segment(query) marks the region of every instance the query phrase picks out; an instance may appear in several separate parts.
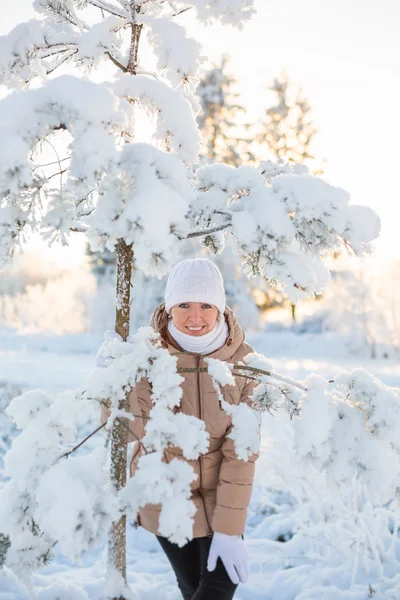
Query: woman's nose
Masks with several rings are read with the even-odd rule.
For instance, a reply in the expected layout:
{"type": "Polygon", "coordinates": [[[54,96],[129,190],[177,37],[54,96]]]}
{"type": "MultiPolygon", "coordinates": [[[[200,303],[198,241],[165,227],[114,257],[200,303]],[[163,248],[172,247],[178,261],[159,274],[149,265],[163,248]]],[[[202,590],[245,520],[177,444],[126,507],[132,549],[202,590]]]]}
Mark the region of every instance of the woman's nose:
{"type": "Polygon", "coordinates": [[[192,309],[189,314],[189,318],[193,321],[196,322],[200,320],[201,320],[201,318],[200,311],[196,309],[192,309]]]}

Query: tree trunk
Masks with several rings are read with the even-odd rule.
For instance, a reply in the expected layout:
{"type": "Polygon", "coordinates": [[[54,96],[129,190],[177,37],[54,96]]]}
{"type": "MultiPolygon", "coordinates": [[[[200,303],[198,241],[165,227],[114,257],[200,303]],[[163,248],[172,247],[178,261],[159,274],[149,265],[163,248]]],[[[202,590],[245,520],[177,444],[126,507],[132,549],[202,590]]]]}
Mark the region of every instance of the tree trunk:
{"type": "MultiPolygon", "coordinates": [[[[116,324],[115,329],[125,341],[129,334],[130,316],[130,293],[133,251],[133,247],[129,246],[121,238],[116,245],[117,261],[116,308],[116,324]]],[[[110,474],[111,482],[117,491],[121,489],[126,485],[128,423],[127,419],[116,419],[111,434],[111,463],[110,474]]],[[[124,515],[110,528],[108,543],[108,566],[110,574],[118,573],[126,585],[126,516],[124,515]]],[[[131,15],[132,19],[131,26],[131,39],[127,72],[132,75],[136,75],[138,52],[142,24],[136,23],[136,16],[140,9],[140,5],[136,6],[135,0],[130,0],[131,15]]],[[[129,389],[127,394],[124,400],[120,402],[119,409],[129,411],[129,389]]],[[[123,594],[113,598],[113,600],[125,600],[123,594]]]]}
{"type": "Polygon", "coordinates": [[[296,304],[291,303],[291,309],[292,323],[295,323],[296,321],[296,304]]]}
{"type": "MultiPolygon", "coordinates": [[[[128,246],[120,239],[116,247],[117,256],[116,319],[115,331],[120,334],[124,342],[129,334],[130,312],[130,293],[133,252],[132,246],[128,246]]],[[[128,420],[116,418],[111,434],[111,465],[110,474],[111,482],[117,491],[126,486],[128,420]]],[[[118,572],[126,584],[126,516],[124,515],[110,528],[108,544],[108,566],[111,573],[118,572]]],[[[119,403],[119,410],[129,411],[129,390],[125,399],[119,403]]],[[[118,596],[115,600],[125,600],[123,596],[118,596]]]]}

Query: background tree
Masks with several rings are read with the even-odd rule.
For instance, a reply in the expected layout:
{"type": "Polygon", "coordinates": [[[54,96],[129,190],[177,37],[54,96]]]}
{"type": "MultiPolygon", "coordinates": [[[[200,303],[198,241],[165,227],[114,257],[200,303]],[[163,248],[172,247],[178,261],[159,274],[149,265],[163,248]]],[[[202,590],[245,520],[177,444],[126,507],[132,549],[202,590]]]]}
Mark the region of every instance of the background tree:
{"type": "Polygon", "coordinates": [[[201,107],[201,111],[197,119],[201,133],[203,148],[200,154],[206,162],[222,162],[229,165],[238,166],[254,162],[255,158],[250,148],[251,140],[248,136],[248,130],[251,124],[241,121],[240,117],[246,113],[246,109],[240,104],[239,94],[235,89],[237,81],[227,70],[229,59],[227,55],[222,55],[219,64],[206,71],[197,89],[201,107]]]}
{"type": "MultiPolygon", "coordinates": [[[[282,74],[273,80],[273,85],[268,88],[274,95],[276,99],[276,104],[266,109],[264,117],[261,121],[257,137],[258,142],[263,145],[267,145],[268,149],[275,158],[301,165],[306,164],[310,166],[315,161],[315,157],[312,153],[311,148],[314,137],[318,131],[313,122],[310,114],[312,109],[301,88],[293,84],[286,74],[282,74]]],[[[292,320],[296,321],[296,305],[291,303],[292,320]]],[[[317,173],[322,173],[320,168],[317,173]]]]}
{"type": "Polygon", "coordinates": [[[273,94],[276,99],[276,104],[266,109],[264,117],[261,121],[257,137],[260,144],[266,144],[276,159],[282,159],[289,162],[299,164],[306,164],[310,167],[315,158],[313,154],[311,148],[314,137],[318,132],[311,117],[311,106],[300,87],[291,82],[285,73],[275,78],[272,85],[268,88],[273,94]]]}

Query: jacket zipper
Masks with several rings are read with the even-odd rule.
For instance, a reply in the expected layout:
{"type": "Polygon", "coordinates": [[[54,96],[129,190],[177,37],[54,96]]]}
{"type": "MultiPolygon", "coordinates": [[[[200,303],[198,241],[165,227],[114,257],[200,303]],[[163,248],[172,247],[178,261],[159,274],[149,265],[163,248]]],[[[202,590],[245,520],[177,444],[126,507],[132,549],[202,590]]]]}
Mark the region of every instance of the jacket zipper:
{"type": "MultiPolygon", "coordinates": [[[[202,487],[202,461],[200,456],[198,460],[199,462],[199,495],[202,501],[203,505],[208,528],[208,537],[212,537],[213,533],[211,527],[207,511],[206,504],[201,491],[202,487]]],[[[200,390],[200,373],[201,372],[197,371],[197,394],[198,410],[199,418],[202,419],[201,395],[200,390]]],[[[199,369],[201,357],[197,356],[196,358],[197,362],[197,369],[199,369]]]]}

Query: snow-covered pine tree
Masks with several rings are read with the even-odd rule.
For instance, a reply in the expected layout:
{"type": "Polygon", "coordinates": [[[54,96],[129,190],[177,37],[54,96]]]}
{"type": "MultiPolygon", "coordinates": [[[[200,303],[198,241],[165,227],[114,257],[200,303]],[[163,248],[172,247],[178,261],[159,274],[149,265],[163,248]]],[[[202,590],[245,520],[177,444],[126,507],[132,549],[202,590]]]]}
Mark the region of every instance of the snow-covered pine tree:
{"type": "MultiPolygon", "coordinates": [[[[199,140],[193,109],[196,103],[190,92],[199,64],[199,47],[195,41],[188,38],[183,27],[175,22],[178,14],[189,9],[196,10],[200,19],[219,18],[225,22],[240,25],[252,12],[252,1],[238,0],[227,9],[223,3],[198,0],[186,2],[99,0],[76,2],[72,0],[37,0],[34,4],[40,18],[20,25],[1,39],[1,82],[11,88],[26,88],[21,92],[15,92],[3,101],[1,124],[3,144],[1,155],[1,180],[0,231],[3,254],[7,255],[32,232],[39,231],[51,242],[57,238],[66,243],[70,231],[86,231],[94,251],[106,248],[117,252],[116,316],[115,329],[125,340],[129,332],[130,300],[130,279],[134,246],[138,265],[151,273],[162,274],[178,257],[178,241],[188,231],[184,218],[193,195],[183,161],[189,162],[198,158],[199,140]],[[113,82],[97,85],[87,80],[64,76],[52,80],[51,75],[65,63],[90,73],[110,61],[118,69],[113,82]],[[156,135],[161,148],[145,144],[135,144],[134,114],[137,106],[153,110],[157,118],[156,135]],[[144,74],[138,66],[140,41],[143,30],[156,54],[158,73],[144,74]],[[68,132],[62,157],[56,150],[53,165],[43,160],[40,151],[41,146],[52,143],[56,133],[68,132]],[[30,85],[41,80],[42,86],[35,89],[30,85]],[[161,207],[168,204],[168,213],[161,207]]],[[[124,418],[116,418],[111,435],[111,478],[117,491],[126,484],[126,451],[127,429],[124,418]]],[[[125,546],[125,515],[113,527],[109,544],[110,564],[126,579],[125,546]]],[[[121,410],[127,410],[127,398],[118,405],[121,410]]]]}
{"type": "Polygon", "coordinates": [[[276,104],[266,109],[264,117],[260,122],[257,135],[258,140],[260,144],[266,145],[275,158],[298,164],[309,164],[316,159],[311,150],[312,141],[317,131],[310,115],[312,109],[309,102],[303,93],[302,89],[289,80],[288,76],[284,73],[274,79],[269,89],[276,99],[276,104]]]}
{"type": "MultiPolygon", "coordinates": [[[[301,89],[293,84],[285,73],[284,73],[274,79],[269,89],[275,95],[277,104],[266,109],[264,118],[260,122],[257,138],[260,145],[266,145],[269,151],[276,159],[302,165],[313,163],[315,157],[311,152],[312,142],[317,130],[310,116],[311,108],[301,89]]],[[[291,303],[292,320],[296,321],[296,305],[291,303]]],[[[321,168],[317,174],[321,174],[321,168]]]]}
{"type": "MultiPolygon", "coordinates": [[[[134,253],[137,267],[150,274],[164,275],[177,260],[181,239],[208,236],[229,229],[237,241],[247,274],[280,281],[293,299],[319,291],[326,284],[329,274],[320,257],[344,243],[360,255],[379,232],[378,217],[368,208],[349,205],[349,194],[314,177],[272,168],[259,171],[243,166],[237,169],[223,165],[204,166],[196,172],[195,181],[187,165],[198,159],[199,137],[195,119],[197,104],[193,96],[200,57],[199,45],[175,19],[182,13],[192,9],[202,21],[216,20],[239,26],[253,13],[252,0],[213,0],[151,0],[34,0],[38,18],[20,25],[0,40],[0,82],[15,91],[0,102],[0,249],[5,258],[32,233],[39,233],[50,243],[57,239],[67,244],[70,232],[85,232],[93,250],[117,250],[116,316],[115,329],[125,341],[130,327],[130,276],[134,253]],[[113,78],[100,84],[70,75],[54,76],[62,65],[93,74],[106,62],[116,68],[113,78]],[[154,145],[135,142],[135,120],[150,112],[155,116],[154,145]],[[139,58],[140,40],[145,34],[156,57],[156,73],[144,69],[139,58]],[[42,152],[47,145],[54,150],[54,160],[46,160],[42,152]]],[[[121,350],[121,365],[92,387],[100,398],[112,397],[114,414],[111,436],[111,480],[116,493],[126,485],[127,391],[143,371],[142,355],[136,370],[128,369],[121,350]]],[[[126,582],[125,513],[113,524],[109,538],[109,562],[120,583],[126,582]]],[[[65,408],[63,399],[52,413],[48,408],[52,403],[46,396],[32,398],[39,425],[64,432],[59,439],[72,440],[72,431],[56,420],[65,408]]],[[[29,408],[17,405],[11,410],[22,427],[28,425],[29,436],[38,436],[38,430],[29,428],[32,417],[29,408]]],[[[175,406],[178,398],[175,379],[171,398],[163,396],[157,415],[165,414],[163,406],[175,406]]],[[[157,447],[167,443],[158,417],[151,441],[157,447]]],[[[52,465],[57,456],[57,442],[52,438],[45,458],[52,465]]],[[[150,367],[154,361],[150,341],[138,337],[136,344],[146,344],[150,367]]],[[[148,501],[134,482],[137,496],[133,503],[148,501]]],[[[110,597],[124,599],[124,589],[121,585],[110,597]]],[[[40,540],[47,547],[53,537],[46,533],[40,540]]],[[[205,442],[202,438],[195,451],[200,452],[205,442]]],[[[191,480],[187,474],[182,474],[182,482],[191,480]]]]}
{"type": "Polygon", "coordinates": [[[227,55],[222,55],[219,64],[215,64],[212,68],[206,71],[198,86],[197,91],[200,100],[201,112],[197,118],[203,144],[201,155],[205,162],[221,162],[229,165],[236,166],[255,162],[255,158],[251,150],[251,140],[248,135],[249,124],[240,121],[240,116],[246,112],[244,107],[240,103],[239,94],[235,89],[237,82],[227,69],[229,59],[227,55]]]}

